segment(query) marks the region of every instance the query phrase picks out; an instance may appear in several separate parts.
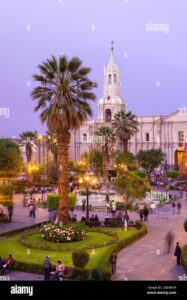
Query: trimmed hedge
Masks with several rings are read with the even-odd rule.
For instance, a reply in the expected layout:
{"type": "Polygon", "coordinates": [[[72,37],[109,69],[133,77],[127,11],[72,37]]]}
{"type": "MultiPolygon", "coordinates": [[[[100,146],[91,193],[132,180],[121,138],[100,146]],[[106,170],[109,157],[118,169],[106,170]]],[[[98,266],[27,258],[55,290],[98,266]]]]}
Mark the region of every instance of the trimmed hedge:
{"type": "Polygon", "coordinates": [[[84,268],[88,262],[90,257],[88,252],[87,252],[84,250],[75,250],[77,251],[73,251],[72,256],[72,260],[75,267],[82,269],[84,269],[84,268]]]}
{"type": "Polygon", "coordinates": [[[182,250],[182,263],[186,271],[187,271],[187,245],[185,245],[182,250]]]}
{"type": "Polygon", "coordinates": [[[184,222],[184,229],[186,233],[187,231],[187,218],[184,222]]]}
{"type": "MultiPolygon", "coordinates": [[[[22,272],[40,274],[40,275],[44,273],[44,269],[42,265],[38,264],[36,264],[20,262],[15,261],[14,266],[14,270],[16,270],[22,272]]],[[[84,270],[73,268],[73,272],[72,279],[76,281],[78,281],[89,280],[90,274],[90,270],[84,270]]]]}
{"type": "Polygon", "coordinates": [[[167,177],[175,179],[175,178],[179,177],[180,173],[181,172],[177,171],[171,170],[173,171],[167,171],[166,175],[167,177]]]}
{"type": "Polygon", "coordinates": [[[9,221],[9,219],[7,215],[5,214],[0,214],[0,224],[4,223],[8,223],[9,221]]]}
{"type": "Polygon", "coordinates": [[[51,194],[48,194],[47,199],[47,203],[49,211],[50,210],[58,210],[59,201],[59,197],[58,194],[53,193],[49,193],[51,194]]]}
{"type": "Polygon", "coordinates": [[[104,224],[106,227],[123,227],[124,225],[124,224],[123,220],[115,218],[108,218],[110,219],[105,219],[104,224]]]}
{"type": "Polygon", "coordinates": [[[100,227],[102,223],[103,222],[97,221],[84,221],[85,225],[89,227],[100,227]]]}

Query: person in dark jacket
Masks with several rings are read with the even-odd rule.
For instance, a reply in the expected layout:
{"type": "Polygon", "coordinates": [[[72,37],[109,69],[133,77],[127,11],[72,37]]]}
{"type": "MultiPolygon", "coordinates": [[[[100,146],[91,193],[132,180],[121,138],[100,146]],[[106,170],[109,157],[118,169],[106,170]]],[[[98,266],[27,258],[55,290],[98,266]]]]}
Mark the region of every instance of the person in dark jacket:
{"type": "Polygon", "coordinates": [[[177,260],[177,265],[180,265],[181,263],[181,253],[182,251],[180,245],[179,247],[179,242],[177,242],[174,254],[176,256],[177,260]]]}
{"type": "Polygon", "coordinates": [[[44,280],[50,280],[50,273],[52,269],[52,265],[48,256],[46,256],[43,263],[44,271],[44,280]]]}
{"type": "Polygon", "coordinates": [[[181,207],[181,203],[179,201],[177,204],[178,214],[180,214],[181,207]]]}
{"type": "Polygon", "coordinates": [[[146,205],[143,210],[144,220],[146,223],[148,221],[148,217],[149,211],[146,205]]]}
{"type": "Polygon", "coordinates": [[[139,212],[140,220],[140,222],[143,222],[143,216],[144,218],[143,210],[142,208],[139,212]]]}
{"type": "Polygon", "coordinates": [[[167,245],[167,253],[169,254],[173,244],[174,239],[174,235],[172,231],[171,230],[169,231],[168,232],[165,237],[165,238],[167,245]]]}
{"type": "Polygon", "coordinates": [[[110,262],[112,274],[114,274],[116,271],[117,255],[117,254],[114,250],[110,258],[109,262],[110,262]]]}
{"type": "Polygon", "coordinates": [[[13,210],[13,206],[11,206],[9,207],[8,208],[9,221],[11,224],[12,220],[13,210]]]}

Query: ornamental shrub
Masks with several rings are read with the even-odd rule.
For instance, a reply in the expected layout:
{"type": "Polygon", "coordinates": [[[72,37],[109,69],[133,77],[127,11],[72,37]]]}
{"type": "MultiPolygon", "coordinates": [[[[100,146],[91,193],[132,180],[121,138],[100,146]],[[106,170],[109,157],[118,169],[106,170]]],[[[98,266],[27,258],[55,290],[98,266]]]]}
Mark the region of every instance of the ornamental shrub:
{"type": "Polygon", "coordinates": [[[187,218],[184,222],[184,229],[186,233],[187,231],[187,218]]]}
{"type": "Polygon", "coordinates": [[[89,253],[84,250],[77,250],[72,253],[72,260],[75,267],[78,268],[83,269],[85,267],[89,260],[89,253]]]}

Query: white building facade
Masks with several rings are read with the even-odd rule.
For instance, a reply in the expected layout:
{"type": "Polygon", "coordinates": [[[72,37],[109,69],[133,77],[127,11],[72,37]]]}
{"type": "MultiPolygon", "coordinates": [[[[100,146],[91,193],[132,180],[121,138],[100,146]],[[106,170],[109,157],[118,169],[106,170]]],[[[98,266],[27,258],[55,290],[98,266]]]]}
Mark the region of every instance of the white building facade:
{"type": "MultiPolygon", "coordinates": [[[[165,169],[178,169],[181,162],[185,141],[187,138],[187,109],[184,107],[171,114],[163,116],[137,117],[138,125],[137,133],[129,140],[128,147],[128,151],[129,151],[136,155],[140,150],[157,149],[161,148],[166,155],[166,159],[164,163],[165,169]]],[[[103,125],[110,126],[113,117],[120,109],[126,109],[125,101],[121,93],[121,78],[120,69],[115,59],[113,48],[112,48],[108,64],[104,68],[104,90],[103,97],[98,100],[98,118],[94,121],[87,121],[81,126],[79,130],[72,132],[72,136],[70,148],[70,157],[78,162],[81,158],[81,156],[85,151],[88,152],[102,141],[98,141],[98,137],[95,136],[96,129],[103,125]]],[[[119,144],[115,146],[119,149],[119,144]]]]}

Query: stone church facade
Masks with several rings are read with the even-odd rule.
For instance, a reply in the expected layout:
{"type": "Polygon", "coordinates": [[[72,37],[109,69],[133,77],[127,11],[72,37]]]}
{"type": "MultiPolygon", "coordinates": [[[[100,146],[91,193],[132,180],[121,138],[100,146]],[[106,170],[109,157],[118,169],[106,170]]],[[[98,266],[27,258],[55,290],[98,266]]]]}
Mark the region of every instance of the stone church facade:
{"type": "MultiPolygon", "coordinates": [[[[136,154],[141,150],[156,149],[161,148],[166,155],[166,159],[163,167],[166,169],[176,169],[180,166],[184,148],[186,137],[187,139],[187,109],[184,107],[169,115],[159,116],[150,116],[137,117],[138,125],[137,133],[129,140],[128,146],[128,150],[134,154],[136,154]]],[[[96,129],[104,125],[110,127],[113,116],[121,109],[126,109],[125,101],[121,93],[121,79],[120,68],[116,62],[113,49],[112,47],[108,63],[104,68],[104,90],[103,97],[98,100],[98,116],[96,121],[88,121],[83,124],[80,129],[72,132],[72,136],[70,148],[70,157],[77,161],[81,161],[81,156],[85,151],[88,152],[102,142],[99,138],[95,136],[96,129]]],[[[117,149],[121,145],[116,145],[117,149]]]]}

